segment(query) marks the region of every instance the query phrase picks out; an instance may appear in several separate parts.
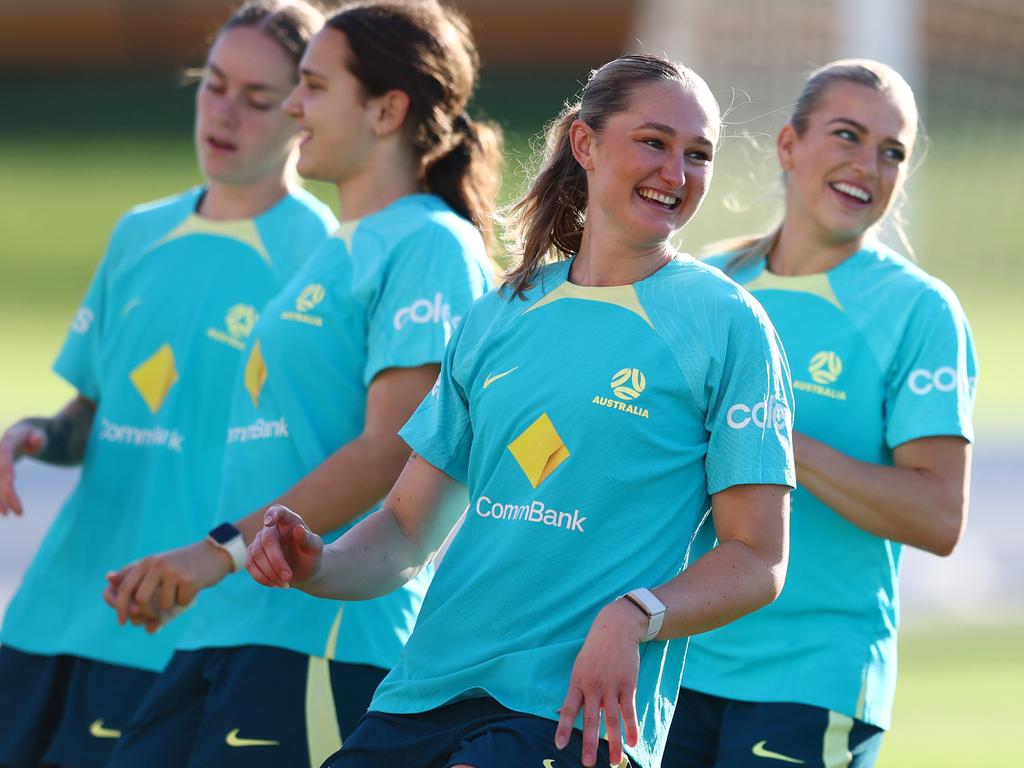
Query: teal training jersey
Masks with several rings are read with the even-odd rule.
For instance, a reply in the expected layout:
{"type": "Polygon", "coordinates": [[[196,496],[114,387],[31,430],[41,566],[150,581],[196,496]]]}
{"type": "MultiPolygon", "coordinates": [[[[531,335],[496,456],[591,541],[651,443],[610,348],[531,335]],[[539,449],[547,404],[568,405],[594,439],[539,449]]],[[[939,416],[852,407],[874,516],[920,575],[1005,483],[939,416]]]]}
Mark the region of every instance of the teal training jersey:
{"type": "Polygon", "coordinates": [[[173,623],[155,635],[117,625],[115,613],[102,601],[106,573],[152,553],[190,543],[203,536],[215,518],[231,384],[248,337],[265,302],[274,296],[337,224],[329,209],[299,189],[253,220],[214,221],[195,214],[203,190],[197,188],[178,196],[132,209],[117,225],[108,249],[56,361],[54,369],[84,395],[98,402],[78,485],[64,505],[39,550],[5,616],[2,643],[35,654],[71,654],[105,662],[157,671],[166,663],[183,628],[173,623]]]}
{"type": "MultiPolygon", "coordinates": [[[[767,317],[749,296],[716,270],[682,256],[639,283],[612,287],[581,287],[567,281],[569,261],[546,266],[524,301],[498,290],[473,306],[448,350],[439,384],[405,427],[401,435],[427,461],[469,487],[470,508],[427,595],[419,621],[398,665],[380,686],[370,709],[395,713],[422,712],[461,698],[489,695],[511,709],[557,720],[576,656],[599,609],[630,589],[660,585],[680,574],[690,539],[716,493],[736,484],[794,484],[790,436],[790,387],[785,359],[767,317]]],[[[642,766],[657,766],[679,686],[685,640],[644,643],[636,699],[642,739],[630,755],[642,766]]]]}
{"type": "MultiPolygon", "coordinates": [[[[763,261],[740,270],[735,276],[762,304],[778,330],[792,367],[796,404],[796,429],[858,460],[891,466],[893,448],[908,441],[929,436],[953,435],[973,439],[971,420],[976,374],[975,354],[968,324],[956,297],[948,287],[878,243],[859,251],[828,273],[783,278],[766,271],[763,261]]],[[[883,728],[889,728],[896,673],[897,587],[902,545],[864,532],[802,488],[792,496],[791,549],[787,580],[781,596],[771,605],[724,628],[692,638],[683,686],[715,695],[741,700],[795,702],[826,708],[883,728]]]]}
{"type": "MultiPolygon", "coordinates": [[[[412,195],[358,221],[344,223],[285,290],[269,304],[253,334],[245,368],[234,390],[219,512],[221,520],[235,520],[271,502],[363,432],[368,387],[381,370],[441,363],[449,336],[470,304],[487,290],[493,278],[480,233],[434,195],[412,195]]],[[[391,668],[413,625],[430,576],[426,573],[396,593],[375,601],[347,603],[322,599],[294,590],[268,589],[239,572],[200,596],[181,649],[261,644],[346,662],[391,668]]]]}

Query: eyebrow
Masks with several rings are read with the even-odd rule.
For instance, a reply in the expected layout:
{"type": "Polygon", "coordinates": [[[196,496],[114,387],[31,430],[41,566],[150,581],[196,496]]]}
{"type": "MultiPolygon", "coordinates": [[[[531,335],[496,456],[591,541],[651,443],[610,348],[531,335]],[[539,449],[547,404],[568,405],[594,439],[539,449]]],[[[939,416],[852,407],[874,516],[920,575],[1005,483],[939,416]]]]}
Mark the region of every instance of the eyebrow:
{"type": "MultiPolygon", "coordinates": [[[[659,131],[673,137],[677,135],[676,129],[671,126],[665,124],[654,122],[647,122],[639,126],[634,130],[651,129],[659,131]]],[[[710,140],[702,136],[696,136],[693,140],[697,143],[711,147],[715,146],[710,140]]]]}
{"type": "MultiPolygon", "coordinates": [[[[853,127],[858,131],[865,134],[870,133],[869,129],[864,125],[859,122],[849,118],[843,117],[839,117],[831,120],[828,124],[840,123],[847,124],[853,127]]],[[[885,140],[904,149],[905,145],[897,139],[891,137],[885,140]]]]}
{"type": "Polygon", "coordinates": [[[308,78],[315,78],[324,79],[325,75],[307,67],[301,67],[299,71],[302,76],[308,78]]]}
{"type": "MultiPolygon", "coordinates": [[[[243,83],[243,89],[250,91],[258,91],[281,92],[281,89],[269,84],[263,83],[243,83]]],[[[216,76],[222,79],[228,79],[226,74],[213,63],[208,63],[207,68],[216,76]]]]}

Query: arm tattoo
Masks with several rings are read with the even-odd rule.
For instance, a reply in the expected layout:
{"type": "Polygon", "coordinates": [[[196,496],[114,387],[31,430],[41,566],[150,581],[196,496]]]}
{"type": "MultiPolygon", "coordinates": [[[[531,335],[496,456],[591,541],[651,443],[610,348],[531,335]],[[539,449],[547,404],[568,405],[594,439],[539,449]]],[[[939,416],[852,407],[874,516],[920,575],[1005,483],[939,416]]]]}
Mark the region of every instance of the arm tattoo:
{"type": "Polygon", "coordinates": [[[79,464],[84,456],[85,448],[95,412],[95,404],[86,398],[80,397],[71,402],[59,413],[52,417],[30,417],[24,421],[43,431],[46,437],[46,445],[36,458],[47,463],[66,466],[79,464]]]}

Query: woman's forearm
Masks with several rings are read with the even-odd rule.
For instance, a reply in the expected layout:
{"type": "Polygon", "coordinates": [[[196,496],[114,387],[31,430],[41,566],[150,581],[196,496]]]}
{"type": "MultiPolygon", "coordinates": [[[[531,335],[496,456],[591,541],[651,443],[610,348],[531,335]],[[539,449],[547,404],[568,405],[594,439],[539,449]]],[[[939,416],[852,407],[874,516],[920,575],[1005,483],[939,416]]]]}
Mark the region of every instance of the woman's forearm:
{"type": "Polygon", "coordinates": [[[924,438],[898,447],[893,453],[897,466],[885,466],[863,462],[846,455],[815,439],[796,433],[794,443],[798,482],[831,509],[858,527],[877,536],[911,545],[941,555],[950,554],[960,538],[966,521],[969,474],[970,446],[965,440],[955,437],[924,438]]]}
{"type": "Polygon", "coordinates": [[[738,540],[725,541],[707,553],[677,577],[652,591],[666,606],[665,619],[658,638],[663,639],[686,636],[708,631],[727,624],[772,602],[780,594],[785,578],[786,562],[769,562],[748,545],[738,540]]]}
{"type": "Polygon", "coordinates": [[[266,509],[276,503],[301,511],[304,522],[313,532],[325,534],[344,526],[370,509],[384,497],[394,484],[410,455],[410,448],[396,435],[380,435],[373,433],[365,433],[338,450],[284,494],[236,523],[248,543],[262,526],[266,509]]]}
{"type": "Polygon", "coordinates": [[[344,600],[366,600],[385,595],[399,588],[417,575],[434,554],[433,550],[413,541],[400,526],[393,512],[385,506],[366,518],[324,549],[319,571],[309,580],[293,585],[311,594],[326,598],[344,600]]]}

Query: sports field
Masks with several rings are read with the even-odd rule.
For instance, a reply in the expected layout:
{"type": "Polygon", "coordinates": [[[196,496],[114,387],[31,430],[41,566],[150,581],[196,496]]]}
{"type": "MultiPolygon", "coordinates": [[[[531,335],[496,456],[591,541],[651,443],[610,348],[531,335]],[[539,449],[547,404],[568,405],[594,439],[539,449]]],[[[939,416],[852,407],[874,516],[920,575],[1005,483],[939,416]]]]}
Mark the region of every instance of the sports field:
{"type": "MultiPolygon", "coordinates": [[[[0,320],[4,329],[0,346],[8,373],[0,379],[0,420],[7,421],[24,412],[50,409],[66,393],[58,379],[39,373],[47,370],[117,217],[132,204],[168,195],[199,181],[188,140],[105,136],[85,137],[19,138],[0,143],[0,204],[5,223],[0,229],[0,320]]],[[[981,382],[976,418],[1003,434],[1024,426],[1024,411],[1017,384],[1024,374],[1018,335],[1023,314],[1018,293],[1024,270],[1013,245],[1024,241],[1021,217],[1011,215],[1011,200],[1018,198],[1020,174],[1004,172],[1008,166],[1024,169],[1024,137],[1015,146],[940,135],[934,139],[931,161],[916,181],[914,206],[921,212],[912,231],[923,266],[952,284],[962,299],[973,327],[981,362],[981,382]],[[962,167],[945,159],[970,155],[971,176],[984,181],[984,194],[965,194],[962,167]]],[[[724,146],[714,186],[705,207],[685,233],[683,248],[693,251],[713,241],[766,225],[775,206],[770,180],[755,185],[748,182],[750,148],[739,139],[724,146]],[[741,214],[727,210],[727,201],[747,207],[741,214]]],[[[521,166],[528,155],[524,135],[515,133],[510,140],[506,199],[522,181],[521,166]]],[[[334,203],[329,187],[315,186],[327,202],[334,203]]]]}
{"type": "Polygon", "coordinates": [[[1020,724],[1024,715],[1020,692],[1024,683],[1024,625],[994,625],[989,628],[967,628],[948,625],[911,627],[901,636],[900,667],[892,732],[887,736],[877,768],[1018,768],[1024,764],[1024,746],[1021,742],[1020,724]]]}
{"type": "MultiPolygon", "coordinates": [[[[18,134],[0,140],[0,361],[0,425],[26,413],[51,413],[71,392],[48,369],[118,215],[133,204],[176,192],[199,181],[186,128],[171,137],[133,132],[114,126],[83,134],[34,132],[28,115],[18,134]]],[[[1024,164],[1024,138],[1011,132],[988,136],[952,130],[934,136],[930,160],[914,182],[915,219],[912,235],[924,266],[950,283],[959,293],[972,323],[981,361],[981,382],[977,413],[981,434],[1001,435],[1022,456],[1018,435],[1024,424],[1019,383],[1024,378],[1019,331],[1024,320],[1018,288],[1024,273],[1017,251],[1024,240],[1024,222],[1017,201],[1024,164]]],[[[1020,693],[1024,684],[1024,610],[1019,606],[979,626],[958,624],[950,616],[932,624],[911,623],[903,638],[894,730],[883,749],[880,768],[954,767],[1019,768],[1024,762],[1017,725],[1024,717],[1020,693]]],[[[726,143],[707,205],[687,231],[683,248],[693,251],[710,242],[767,224],[776,203],[771,194],[771,162],[758,156],[744,140],[726,143]],[[729,212],[726,203],[739,205],[745,213],[729,212]]],[[[506,199],[521,182],[529,132],[539,127],[539,114],[534,124],[510,136],[506,199]]],[[[564,96],[570,90],[558,82],[550,90],[564,96]]],[[[549,116],[557,109],[558,99],[547,98],[549,116]]],[[[333,204],[329,187],[315,190],[333,204]]],[[[1019,522],[1007,535],[1023,538],[1019,522]]],[[[987,509],[973,510],[982,525],[987,509]]]]}

